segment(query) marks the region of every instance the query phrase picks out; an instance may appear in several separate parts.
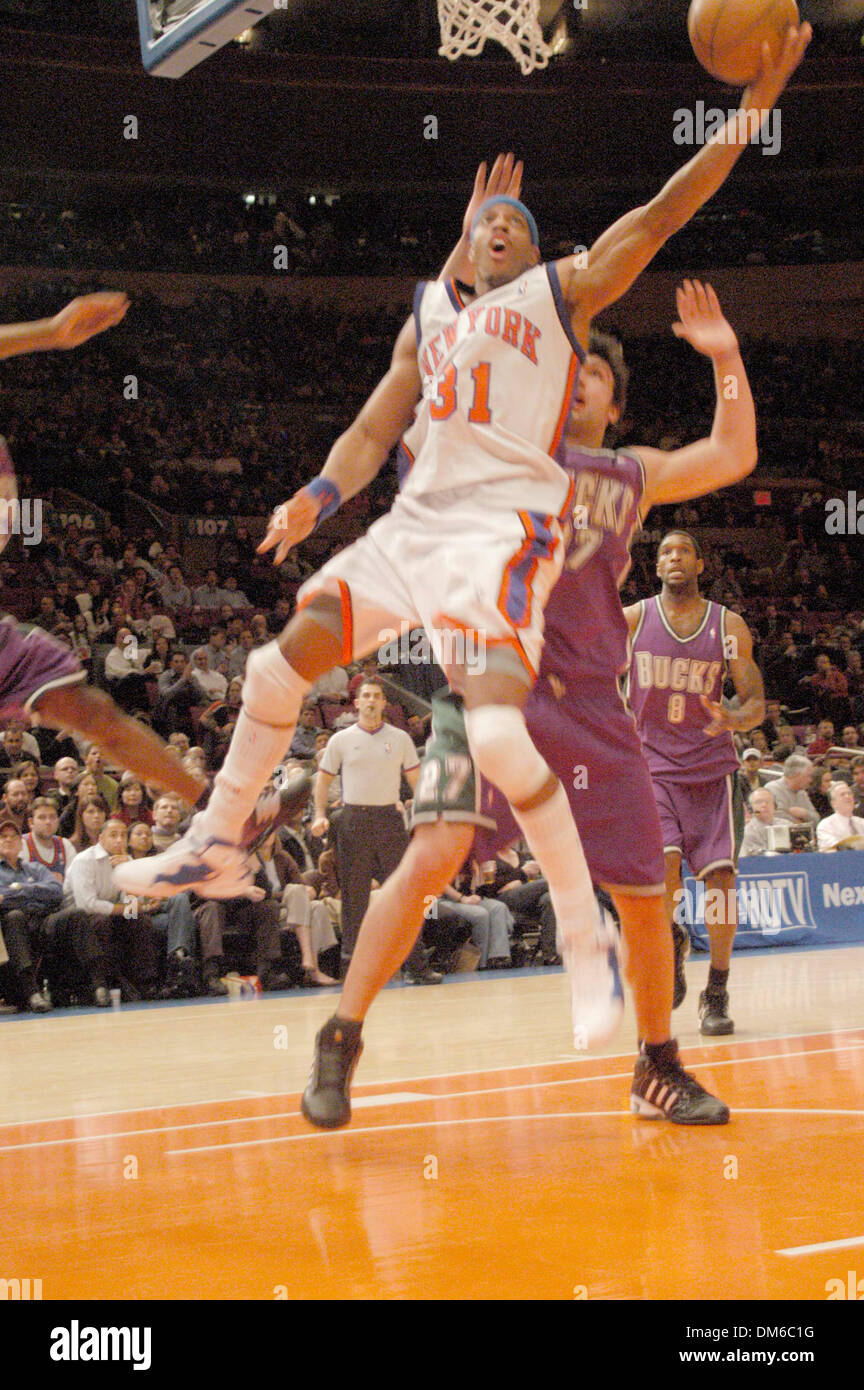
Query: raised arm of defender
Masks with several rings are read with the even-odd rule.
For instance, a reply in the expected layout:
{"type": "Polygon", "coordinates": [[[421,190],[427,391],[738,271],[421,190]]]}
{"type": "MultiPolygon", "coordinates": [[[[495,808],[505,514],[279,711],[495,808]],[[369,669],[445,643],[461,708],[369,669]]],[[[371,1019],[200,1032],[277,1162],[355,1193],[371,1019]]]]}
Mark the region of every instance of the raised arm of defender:
{"type": "Polygon", "coordinates": [[[710,436],[671,452],[638,446],[636,450],[645,466],[646,482],[641,508],[643,518],[652,506],[680,502],[708,494],[739,481],[754,470],[757,460],[756,416],[752,394],[734,331],[723,314],[712,286],[686,280],[676,293],[679,321],[673,325],[673,332],[713,362],[716,398],[714,419],[710,436]]]}
{"type": "MultiPolygon", "coordinates": [[[[422,385],[417,360],[416,327],[412,316],[404,325],[397,340],[388,372],[375,389],[348,430],[333,445],[319,477],[334,486],[342,502],[364,489],[372,481],[411,422],[421,395],[422,385]]],[[[281,564],[291,549],[312,532],[322,509],[322,499],[305,486],[272,514],[264,541],[257,547],[260,554],[276,548],[275,563],[281,564]]]]}
{"type": "Polygon", "coordinates": [[[592,317],[624,294],[668,239],[683,227],[721,186],[749,142],[751,130],[746,118],[748,111],[758,111],[763,117],[775,104],[804,55],[813,33],[807,22],[798,29],[791,27],[777,62],[772,64],[768,46],[764,45],[761,76],[744,92],[738,112],[714,135],[697,154],[672,177],[649,203],[628,213],[605,232],[590,250],[587,267],[580,267],[570,256],[556,263],[564,294],[572,315],[573,329],[580,341],[586,341],[592,317]]]}

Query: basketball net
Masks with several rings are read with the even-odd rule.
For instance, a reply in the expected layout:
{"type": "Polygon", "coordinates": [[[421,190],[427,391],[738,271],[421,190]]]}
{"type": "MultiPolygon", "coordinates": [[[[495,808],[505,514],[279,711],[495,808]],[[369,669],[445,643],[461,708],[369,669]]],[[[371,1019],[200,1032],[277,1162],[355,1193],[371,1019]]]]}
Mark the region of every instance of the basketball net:
{"type": "Polygon", "coordinates": [[[551,50],[544,40],[539,21],[539,0],[437,0],[442,42],[439,53],[452,61],[464,55],[473,56],[479,54],[488,38],[494,39],[507,49],[516,60],[524,76],[547,65],[551,50]]]}

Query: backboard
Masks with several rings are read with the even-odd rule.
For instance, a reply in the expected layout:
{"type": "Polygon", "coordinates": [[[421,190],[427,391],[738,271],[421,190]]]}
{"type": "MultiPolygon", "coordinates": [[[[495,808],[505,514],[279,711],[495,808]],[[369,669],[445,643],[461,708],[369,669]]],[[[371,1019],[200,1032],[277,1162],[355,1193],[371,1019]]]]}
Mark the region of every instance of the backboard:
{"type": "Polygon", "coordinates": [[[178,78],[275,10],[283,7],[279,0],[137,0],[142,56],[145,69],[152,75],[178,78]]]}

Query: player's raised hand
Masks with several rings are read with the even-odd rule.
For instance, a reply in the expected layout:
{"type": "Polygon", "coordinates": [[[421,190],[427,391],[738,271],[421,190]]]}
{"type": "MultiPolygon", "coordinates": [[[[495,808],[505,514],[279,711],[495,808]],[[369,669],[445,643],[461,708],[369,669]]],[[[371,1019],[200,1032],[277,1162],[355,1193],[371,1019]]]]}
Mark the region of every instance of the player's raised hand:
{"type": "Polygon", "coordinates": [[[699,352],[713,359],[721,358],[736,352],[738,348],[737,336],[724,316],[715,292],[710,285],[702,285],[699,281],[686,279],[676,291],[676,301],[679,320],[672,324],[672,331],[677,337],[685,340],[699,352]]]}
{"type": "Polygon", "coordinates": [[[798,27],[790,26],[786,34],[783,46],[776,61],[772,61],[769,43],[762,45],[762,62],[760,74],[744,93],[744,103],[752,108],[769,109],[774,105],[803,58],[812,36],[812,26],[807,22],[798,27]]]}
{"type": "Polygon", "coordinates": [[[303,487],[288,501],[277,508],[271,516],[265,538],[257,548],[257,553],[264,554],[275,548],[274,563],[280,565],[292,549],[309,535],[315,527],[322,503],[303,487]]]}
{"type": "Polygon", "coordinates": [[[76,298],[49,321],[49,346],[60,349],[71,349],[120,322],[128,310],[130,301],[124,293],[102,292],[76,298]]]}
{"type": "Polygon", "coordinates": [[[481,163],[477,171],[473,189],[463,220],[463,234],[470,239],[473,220],[482,204],[490,198],[496,196],[520,197],[523,168],[523,163],[514,159],[514,155],[510,152],[497,155],[487,180],[487,166],[485,161],[481,163]]]}

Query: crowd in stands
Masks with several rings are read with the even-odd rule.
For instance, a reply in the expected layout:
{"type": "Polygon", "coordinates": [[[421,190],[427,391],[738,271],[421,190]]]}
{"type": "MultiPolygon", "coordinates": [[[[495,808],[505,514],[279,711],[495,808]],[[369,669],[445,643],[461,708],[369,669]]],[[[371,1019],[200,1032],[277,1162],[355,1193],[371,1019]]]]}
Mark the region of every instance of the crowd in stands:
{"type": "MultiPolygon", "coordinates": [[[[212,197],[152,196],[145,206],[37,202],[8,203],[0,209],[0,232],[6,264],[40,264],[59,269],[138,270],[213,275],[426,275],[446,259],[463,215],[458,190],[390,189],[317,193],[298,190],[292,194],[212,197]]],[[[712,265],[792,264],[864,259],[864,231],[852,215],[852,198],[848,205],[806,202],[800,211],[775,213],[766,208],[703,211],[657,255],[659,268],[689,268],[709,260],[712,265]]],[[[587,212],[558,188],[553,198],[537,188],[531,204],[543,233],[543,250],[547,258],[569,255],[581,232],[587,245],[620,214],[620,208],[593,204],[587,212]]]]}

